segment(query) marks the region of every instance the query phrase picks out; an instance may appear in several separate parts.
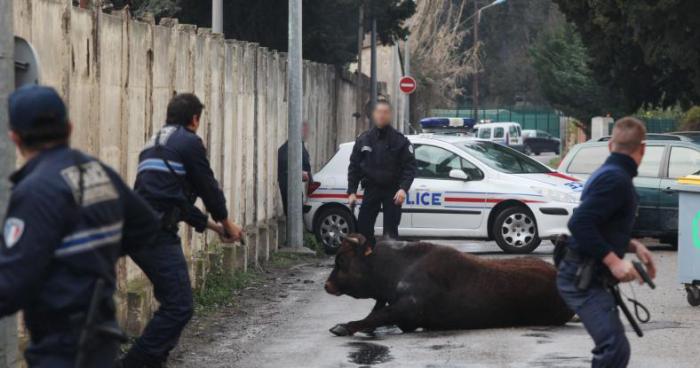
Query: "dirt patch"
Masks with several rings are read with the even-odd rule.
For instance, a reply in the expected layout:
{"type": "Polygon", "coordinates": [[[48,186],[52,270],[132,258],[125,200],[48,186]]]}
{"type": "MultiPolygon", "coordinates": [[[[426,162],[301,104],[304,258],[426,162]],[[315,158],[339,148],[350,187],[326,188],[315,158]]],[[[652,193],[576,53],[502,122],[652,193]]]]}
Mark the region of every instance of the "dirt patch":
{"type": "Polygon", "coordinates": [[[332,263],[327,259],[305,258],[298,258],[272,261],[263,269],[256,271],[257,275],[242,289],[232,291],[231,301],[222,305],[218,309],[196,314],[184,332],[178,347],[171,355],[168,367],[193,367],[212,366],[216,363],[226,362],[226,366],[234,366],[237,361],[247,354],[257,341],[261,341],[269,332],[286,320],[287,310],[308,303],[307,295],[315,289],[323,287],[324,276],[332,263]]]}

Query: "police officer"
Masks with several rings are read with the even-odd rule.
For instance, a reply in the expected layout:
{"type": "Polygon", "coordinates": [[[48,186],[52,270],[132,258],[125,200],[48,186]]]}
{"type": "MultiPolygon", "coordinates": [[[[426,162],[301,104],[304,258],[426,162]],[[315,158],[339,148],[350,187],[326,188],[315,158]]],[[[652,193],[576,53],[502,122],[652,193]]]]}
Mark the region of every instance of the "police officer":
{"type": "Polygon", "coordinates": [[[401,218],[401,208],[415,176],[416,170],[416,164],[412,146],[408,139],[391,126],[392,106],[388,101],[380,100],[374,107],[372,114],[372,121],[376,125],[358,137],[355,143],[350,159],[348,171],[348,192],[350,205],[354,205],[357,200],[357,192],[360,182],[365,191],[358,218],[358,231],[365,236],[371,245],[375,245],[374,229],[376,218],[380,210],[383,212],[383,227],[384,235],[394,239],[398,238],[398,228],[401,218]]]}
{"type": "MultiPolygon", "coordinates": [[[[287,208],[288,200],[287,202],[288,189],[287,185],[288,175],[288,141],[278,148],[278,185],[280,190],[284,213],[287,215],[287,208]]],[[[311,171],[310,156],[305,144],[305,142],[308,138],[309,132],[309,125],[307,121],[304,121],[302,125],[302,179],[305,183],[311,181],[311,171]]]]}
{"type": "Polygon", "coordinates": [[[605,287],[605,277],[613,277],[621,282],[629,282],[641,278],[630,261],[622,259],[627,251],[634,252],[646,267],[651,278],[655,277],[656,270],[651,253],[642,243],[631,238],[631,233],[635,220],[638,202],[633,182],[645,151],[644,141],[646,132],[644,124],[635,118],[627,117],[616,121],[609,144],[610,155],[606,161],[588,180],[583,190],[580,205],[569,221],[570,236],[567,253],[560,265],[557,282],[560,293],[566,302],[580,317],[586,329],[595,342],[592,367],[625,367],[630,360],[630,346],[618,315],[614,297],[605,287]],[[580,280],[584,265],[592,265],[594,276],[588,285],[580,280]]]}
{"type": "Polygon", "coordinates": [[[25,322],[32,338],[25,354],[29,367],[109,367],[117,356],[119,344],[113,296],[116,287],[114,262],[125,252],[133,251],[150,242],[158,226],[156,215],[145,202],[133,193],[113,170],[97,160],[69,147],[68,142],[72,127],[68,119],[64,103],[53,88],[26,85],[16,91],[9,97],[10,137],[27,163],[11,176],[13,188],[0,246],[0,317],[23,310],[25,322]],[[78,344],[89,323],[100,326],[103,332],[84,337],[85,345],[78,344]]]}
{"type": "Polygon", "coordinates": [[[193,299],[187,265],[178,233],[178,223],[183,221],[189,224],[199,233],[208,228],[219,234],[223,242],[240,241],[242,229],[229,219],[224,195],[212,172],[204,144],[196,133],[204,106],[194,94],[178,94],[168,103],[166,123],[152,138],[141,153],[135,189],[160,215],[161,227],[152,246],[130,253],[131,257],[144,272],[153,284],[154,294],[160,305],[141,336],[121,361],[123,367],[159,367],[164,364],[171,350],[176,346],[181,332],[192,316],[193,310],[193,299]],[[197,198],[201,198],[214,221],[209,220],[194,204],[197,198]]]}

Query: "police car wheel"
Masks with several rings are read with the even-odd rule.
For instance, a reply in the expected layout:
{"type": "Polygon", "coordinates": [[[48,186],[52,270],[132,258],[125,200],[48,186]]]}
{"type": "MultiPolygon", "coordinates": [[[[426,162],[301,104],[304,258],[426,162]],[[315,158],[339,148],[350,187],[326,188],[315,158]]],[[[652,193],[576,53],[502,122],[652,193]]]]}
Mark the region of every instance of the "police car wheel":
{"type": "Polygon", "coordinates": [[[347,235],[355,231],[355,223],[354,219],[348,210],[343,208],[334,207],[323,210],[319,216],[315,228],[315,234],[318,240],[323,246],[326,253],[330,255],[336,253],[340,245],[341,241],[340,235],[347,235]]]}
{"type": "Polygon", "coordinates": [[[534,215],[525,206],[513,206],[505,209],[498,214],[494,220],[492,229],[495,240],[498,246],[506,253],[521,254],[531,253],[540,245],[541,240],[538,236],[537,225],[534,219],[534,215]]]}

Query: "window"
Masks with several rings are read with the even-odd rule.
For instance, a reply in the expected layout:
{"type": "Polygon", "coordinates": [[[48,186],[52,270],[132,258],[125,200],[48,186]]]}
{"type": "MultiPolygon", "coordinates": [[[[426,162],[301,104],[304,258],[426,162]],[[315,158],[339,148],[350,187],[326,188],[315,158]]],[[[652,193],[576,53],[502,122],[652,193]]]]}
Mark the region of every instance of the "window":
{"type": "Polygon", "coordinates": [[[478,137],[482,139],[490,139],[491,137],[491,128],[480,128],[478,132],[478,137]]]}
{"type": "Polygon", "coordinates": [[[496,138],[503,138],[504,136],[504,128],[500,127],[495,127],[494,130],[493,137],[496,138]]]}
{"type": "Polygon", "coordinates": [[[683,147],[672,147],[670,155],[669,168],[668,176],[671,178],[678,178],[698,172],[700,169],[700,152],[691,148],[683,147]]]}
{"type": "Polygon", "coordinates": [[[547,132],[541,131],[537,131],[537,137],[540,138],[549,138],[551,137],[547,132]]]}
{"type": "Polygon", "coordinates": [[[515,125],[510,125],[509,130],[509,136],[512,137],[518,137],[522,134],[520,134],[520,129],[515,125]]]}
{"type": "Polygon", "coordinates": [[[495,143],[482,141],[472,141],[461,144],[461,148],[484,164],[492,168],[501,172],[513,174],[544,173],[553,172],[548,167],[525,155],[510,148],[495,143]]]}
{"type": "Polygon", "coordinates": [[[609,155],[609,151],[607,146],[601,146],[585,147],[581,149],[576,153],[568,167],[567,172],[577,174],[590,174],[592,173],[603,164],[609,155]]]}
{"type": "Polygon", "coordinates": [[[417,173],[417,177],[421,178],[440,179],[450,179],[449,174],[451,170],[456,169],[463,170],[469,176],[470,180],[479,180],[483,179],[483,173],[476,166],[452,152],[435,146],[427,145],[420,145],[415,148],[415,156],[418,169],[417,173]]]}
{"type": "Polygon", "coordinates": [[[659,177],[659,171],[661,164],[663,153],[664,155],[665,146],[647,146],[646,151],[641,164],[638,169],[638,176],[643,177],[652,177],[656,178],[659,177]]]}

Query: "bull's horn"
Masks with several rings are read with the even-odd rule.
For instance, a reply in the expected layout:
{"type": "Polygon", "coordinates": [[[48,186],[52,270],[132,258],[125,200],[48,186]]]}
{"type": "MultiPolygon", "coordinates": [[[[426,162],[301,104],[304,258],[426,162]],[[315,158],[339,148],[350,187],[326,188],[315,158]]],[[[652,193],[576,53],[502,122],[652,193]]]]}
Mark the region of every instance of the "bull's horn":
{"type": "Polygon", "coordinates": [[[360,242],[358,238],[346,236],[345,239],[346,240],[352,243],[357,244],[358,244],[359,246],[360,242]]]}

